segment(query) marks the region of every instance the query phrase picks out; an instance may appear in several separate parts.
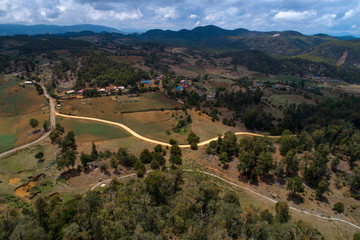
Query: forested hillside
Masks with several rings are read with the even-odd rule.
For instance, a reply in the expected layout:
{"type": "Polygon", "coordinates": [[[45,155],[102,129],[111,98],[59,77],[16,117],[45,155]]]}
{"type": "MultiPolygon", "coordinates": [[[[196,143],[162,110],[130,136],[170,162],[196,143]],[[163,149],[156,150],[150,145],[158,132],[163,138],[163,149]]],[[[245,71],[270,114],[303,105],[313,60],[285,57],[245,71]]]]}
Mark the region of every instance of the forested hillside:
{"type": "Polygon", "coordinates": [[[0,216],[0,239],[139,239],[226,239],[291,239],[295,236],[305,239],[322,239],[320,233],[308,224],[300,221],[292,222],[288,206],[285,202],[276,203],[276,214],[274,215],[268,210],[261,211],[253,207],[242,208],[237,195],[232,191],[219,188],[216,184],[209,182],[207,178],[192,176],[184,176],[181,170],[166,170],[162,172],[157,170],[148,174],[144,180],[133,180],[123,183],[113,180],[108,188],[88,192],[85,196],[78,195],[77,197],[64,201],[55,196],[48,199],[38,198],[35,203],[35,209],[25,209],[22,214],[16,209],[11,209],[0,216]]]}

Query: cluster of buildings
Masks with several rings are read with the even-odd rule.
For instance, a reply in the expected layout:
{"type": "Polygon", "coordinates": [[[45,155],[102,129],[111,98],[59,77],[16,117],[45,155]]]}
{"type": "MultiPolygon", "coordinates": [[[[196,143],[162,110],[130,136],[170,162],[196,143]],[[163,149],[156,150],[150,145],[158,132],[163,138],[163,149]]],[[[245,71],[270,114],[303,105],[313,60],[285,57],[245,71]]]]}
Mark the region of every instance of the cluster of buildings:
{"type": "Polygon", "coordinates": [[[293,87],[286,85],[280,84],[276,84],[272,86],[274,89],[285,90],[289,91],[293,90],[293,87]]]}
{"type": "Polygon", "coordinates": [[[192,83],[192,78],[184,78],[186,79],[182,79],[180,82],[180,85],[176,87],[176,90],[182,91],[185,87],[186,88],[193,86],[192,83]]]}
{"type": "Polygon", "coordinates": [[[329,78],[322,76],[313,76],[312,75],[311,80],[319,82],[337,82],[341,81],[339,79],[335,79],[329,78]]]}
{"type": "MultiPolygon", "coordinates": [[[[125,87],[123,86],[107,86],[109,87],[101,88],[97,88],[97,91],[101,93],[116,93],[120,91],[118,90],[122,91],[125,90],[125,87]]],[[[91,90],[95,88],[84,88],[86,89],[81,89],[75,92],[75,90],[71,90],[65,91],[65,94],[68,95],[72,95],[74,94],[79,95],[83,95],[83,92],[86,90],[91,90]]]]}

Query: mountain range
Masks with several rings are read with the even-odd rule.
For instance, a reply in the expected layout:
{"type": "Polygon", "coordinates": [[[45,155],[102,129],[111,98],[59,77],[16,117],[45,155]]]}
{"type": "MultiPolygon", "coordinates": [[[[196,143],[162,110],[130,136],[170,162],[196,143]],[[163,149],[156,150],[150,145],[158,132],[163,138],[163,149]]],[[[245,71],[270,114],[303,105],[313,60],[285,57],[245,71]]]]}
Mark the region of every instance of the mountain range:
{"type": "Polygon", "coordinates": [[[74,25],[67,26],[49,25],[31,25],[9,24],[0,24],[0,36],[17,35],[28,34],[26,35],[47,34],[59,34],[68,32],[72,32],[91,31],[97,33],[103,32],[116,33],[123,33],[115,28],[108,27],[104,26],[88,24],[74,25]]]}
{"type": "Polygon", "coordinates": [[[212,25],[197,27],[191,30],[182,29],[178,31],[155,29],[142,33],[137,33],[127,34],[117,29],[102,26],[86,24],[82,25],[63,26],[49,25],[32,25],[32,26],[8,24],[0,24],[0,35],[7,35],[26,34],[31,35],[40,34],[38,37],[47,37],[41,34],[56,34],[61,38],[72,38],[82,40],[81,36],[92,36],[102,38],[107,40],[124,38],[152,42],[161,43],[174,46],[183,46],[218,53],[230,51],[239,51],[258,50],[267,54],[280,56],[295,57],[299,57],[314,61],[325,62],[333,64],[348,65],[360,67],[360,40],[352,36],[344,36],[336,37],[325,34],[305,35],[296,31],[271,31],[267,32],[253,31],[242,28],[232,30],[228,30],[212,25]]]}

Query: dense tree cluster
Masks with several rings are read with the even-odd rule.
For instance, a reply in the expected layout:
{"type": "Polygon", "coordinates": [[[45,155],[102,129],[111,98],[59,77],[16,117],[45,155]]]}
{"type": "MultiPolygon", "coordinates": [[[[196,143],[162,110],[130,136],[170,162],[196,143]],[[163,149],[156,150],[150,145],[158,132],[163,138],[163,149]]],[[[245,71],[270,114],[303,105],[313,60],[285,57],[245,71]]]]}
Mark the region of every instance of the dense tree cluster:
{"type": "Polygon", "coordinates": [[[114,180],[107,187],[102,190],[89,191],[86,195],[63,200],[57,196],[46,199],[40,197],[36,200],[34,209],[24,209],[21,214],[18,210],[12,209],[4,210],[0,216],[0,239],[132,239],[171,239],[176,238],[189,239],[293,239],[294,235],[302,239],[323,239],[319,232],[304,222],[291,222],[288,205],[284,201],[277,204],[275,217],[267,210],[261,212],[253,207],[242,208],[238,196],[234,193],[227,190],[222,194],[218,186],[201,177],[191,176],[184,178],[182,171],[178,169],[164,172],[157,170],[148,174],[145,180],[131,180],[124,184],[114,180]]]}
{"type": "Polygon", "coordinates": [[[94,86],[104,87],[110,84],[120,85],[124,86],[131,85],[135,85],[137,81],[149,77],[145,72],[141,70],[137,70],[137,71],[128,64],[117,59],[116,57],[104,52],[96,51],[87,51],[83,57],[82,61],[81,66],[78,72],[78,80],[75,87],[77,89],[85,87],[87,83],[94,86]]]}
{"type": "Polygon", "coordinates": [[[239,149],[239,155],[238,157],[239,161],[238,170],[243,174],[249,177],[251,181],[255,181],[258,176],[262,176],[268,173],[272,169],[274,164],[274,160],[272,155],[275,151],[273,143],[269,138],[265,137],[266,138],[258,137],[245,137],[240,140],[239,149]]]}
{"type": "Polygon", "coordinates": [[[237,156],[238,154],[238,144],[236,136],[233,132],[229,131],[224,134],[224,137],[219,136],[217,141],[211,141],[206,151],[208,154],[212,154],[219,155],[220,157],[220,161],[224,164],[231,161],[233,156],[237,156]]]}

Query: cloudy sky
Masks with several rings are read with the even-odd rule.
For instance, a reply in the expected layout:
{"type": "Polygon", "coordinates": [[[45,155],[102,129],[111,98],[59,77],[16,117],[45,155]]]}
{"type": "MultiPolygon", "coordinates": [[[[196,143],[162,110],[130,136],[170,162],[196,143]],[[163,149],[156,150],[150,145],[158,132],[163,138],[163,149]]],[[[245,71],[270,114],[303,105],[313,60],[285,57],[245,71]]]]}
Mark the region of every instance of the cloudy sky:
{"type": "Polygon", "coordinates": [[[296,30],[306,34],[321,33],[337,34],[349,33],[355,35],[360,35],[360,0],[355,1],[351,0],[147,0],[14,0],[0,0],[0,23],[39,24],[47,24],[68,25],[88,23],[108,26],[120,29],[145,30],[156,28],[178,30],[183,28],[190,29],[199,26],[213,24],[227,29],[244,28],[263,31],[274,30],[296,30]]]}

